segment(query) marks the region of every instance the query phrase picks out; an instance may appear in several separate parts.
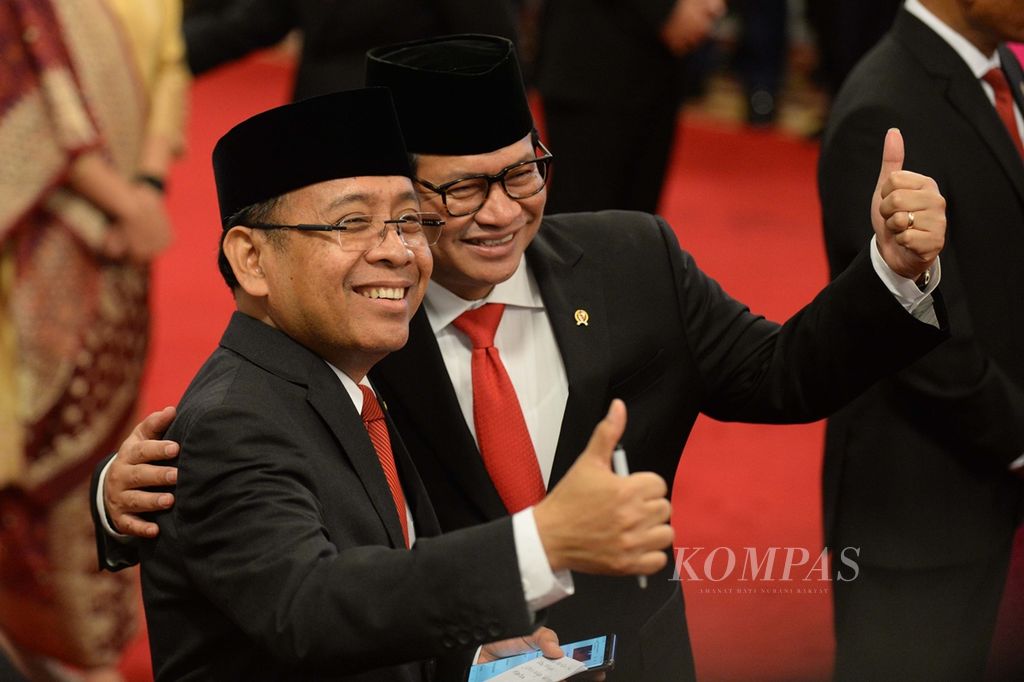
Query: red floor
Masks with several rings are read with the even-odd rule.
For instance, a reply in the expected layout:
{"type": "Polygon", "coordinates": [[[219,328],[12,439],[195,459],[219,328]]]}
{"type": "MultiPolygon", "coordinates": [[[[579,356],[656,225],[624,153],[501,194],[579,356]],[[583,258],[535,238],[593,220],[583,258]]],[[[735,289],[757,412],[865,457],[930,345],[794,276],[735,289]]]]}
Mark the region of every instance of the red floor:
{"type": "MultiPolygon", "coordinates": [[[[661,209],[703,268],[753,309],[775,319],[786,318],[826,282],[826,267],[819,229],[814,173],[816,146],[770,133],[754,133],[709,122],[686,122],[682,133],[661,209]]],[[[214,348],[233,305],[214,265],[219,228],[209,158],[216,137],[242,118],[287,99],[289,66],[264,55],[210,74],[197,82],[193,89],[188,157],[175,169],[169,182],[171,211],[177,231],[176,242],[155,266],[153,355],[142,400],[145,411],[175,402],[207,354],[214,348]]],[[[675,525],[680,547],[728,548],[742,559],[744,548],[796,547],[816,554],[821,545],[819,484],[822,425],[794,427],[727,425],[701,419],[690,441],[675,486],[675,525]]],[[[829,598],[817,582],[800,584],[808,593],[740,594],[743,582],[685,583],[691,633],[700,680],[817,680],[829,677],[832,645],[829,598]]],[[[131,680],[151,680],[144,637],[127,652],[122,667],[131,680]]]]}

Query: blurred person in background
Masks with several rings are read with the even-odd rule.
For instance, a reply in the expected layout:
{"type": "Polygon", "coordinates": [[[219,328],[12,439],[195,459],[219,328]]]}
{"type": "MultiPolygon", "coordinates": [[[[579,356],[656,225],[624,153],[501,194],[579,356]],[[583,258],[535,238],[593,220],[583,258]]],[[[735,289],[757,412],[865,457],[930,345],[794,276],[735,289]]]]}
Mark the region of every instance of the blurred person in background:
{"type": "Polygon", "coordinates": [[[512,0],[349,0],[192,0],[184,24],[189,66],[196,75],[244,56],[255,50],[277,45],[293,30],[300,31],[302,44],[293,91],[293,100],[362,86],[366,51],[378,45],[452,33],[473,32],[493,34],[513,39],[516,33],[516,2],[512,0]]]}
{"type": "Polygon", "coordinates": [[[807,0],[806,9],[808,21],[817,35],[819,54],[819,76],[829,95],[833,97],[837,94],[845,79],[862,57],[877,43],[890,27],[903,0],[807,0]]]}
{"type": "Polygon", "coordinates": [[[0,625],[32,680],[65,679],[64,664],[83,669],[86,680],[119,679],[112,667],[133,632],[138,602],[134,577],[98,573],[88,511],[88,471],[130,430],[147,348],[148,262],[170,242],[170,226],[162,200],[163,183],[171,160],[181,151],[187,74],[181,37],[179,0],[11,0],[0,4],[0,41],[4,57],[0,93],[0,369],[0,625]]]}
{"type": "MultiPolygon", "coordinates": [[[[831,418],[827,428],[824,472],[825,532],[828,547],[859,547],[860,574],[854,582],[834,581],[837,680],[977,680],[983,677],[1013,544],[1024,510],[1024,355],[1023,272],[1019,263],[1024,244],[1024,180],[1021,69],[1002,41],[1024,39],[1024,10],[1015,0],[908,0],[889,32],[850,75],[837,98],[825,133],[819,168],[819,189],[830,268],[834,277],[851,263],[868,231],[854,217],[868,205],[876,177],[877,136],[893,125],[901,129],[907,144],[906,168],[935,178],[948,201],[949,238],[942,259],[943,292],[954,337],[903,372],[883,381],[831,418]]],[[[1020,667],[1008,679],[1023,679],[1020,667]]]]}
{"type": "Polygon", "coordinates": [[[548,213],[587,211],[616,208],[655,213],[675,136],[677,112],[681,99],[684,74],[682,57],[701,43],[725,9],[725,0],[553,0],[546,3],[541,18],[536,80],[543,99],[547,136],[558,155],[558,167],[553,175],[548,203],[548,213]]]}
{"type": "Polygon", "coordinates": [[[767,126],[774,122],[777,111],[777,99],[782,86],[787,54],[787,0],[734,0],[729,4],[741,20],[741,31],[737,47],[736,64],[743,86],[747,109],[746,114],[747,122],[753,126],[767,126]]]}

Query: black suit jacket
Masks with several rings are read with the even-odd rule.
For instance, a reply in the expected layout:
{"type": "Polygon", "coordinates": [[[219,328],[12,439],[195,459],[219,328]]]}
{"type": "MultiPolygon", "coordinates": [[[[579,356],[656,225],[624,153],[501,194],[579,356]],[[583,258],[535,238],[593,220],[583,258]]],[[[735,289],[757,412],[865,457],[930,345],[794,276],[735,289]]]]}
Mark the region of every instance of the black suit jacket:
{"type": "Polygon", "coordinates": [[[295,28],[302,32],[303,43],[294,89],[295,100],[364,85],[365,52],[372,47],[450,33],[473,32],[494,34],[514,38],[515,20],[510,0],[294,0],[232,0],[225,8],[188,15],[183,24],[190,68],[197,74],[243,56],[256,49],[275,45],[295,28]]]}
{"type": "MultiPolygon", "coordinates": [[[[979,82],[953,49],[922,22],[902,10],[890,32],[853,72],[836,101],[823,141],[819,178],[826,241],[832,273],[842,272],[869,232],[855,217],[868,209],[886,128],[900,127],[906,143],[906,168],[934,177],[947,200],[948,236],[941,258],[943,294],[954,338],[908,369],[880,384],[828,421],[824,483],[826,538],[829,545],[860,546],[862,563],[897,568],[924,568],[990,560],[996,552],[1005,554],[1020,515],[1022,483],[1007,471],[1008,464],[1024,452],[1024,283],[1024,164],[979,82]]],[[[1004,54],[1020,104],[1020,72],[1012,55],[1004,54]]]]}
{"type": "Polygon", "coordinates": [[[406,550],[391,494],[363,423],[337,377],[324,361],[270,326],[236,312],[217,349],[196,376],[179,405],[179,414],[166,436],[182,443],[175,508],[159,515],[160,537],[142,548],[142,581],[154,668],[157,680],[339,680],[410,681],[431,679],[426,659],[492,640],[523,634],[531,630],[531,618],[523,598],[509,518],[437,538],[437,523],[417,474],[397,434],[391,434],[398,469],[419,538],[411,551],[406,550]]]}
{"type": "MultiPolygon", "coordinates": [[[[884,375],[902,366],[944,338],[943,333],[908,316],[874,273],[866,253],[842,276],[782,327],[753,314],[699,270],[691,256],[681,250],[671,229],[661,219],[643,213],[611,212],[547,217],[526,256],[539,285],[568,376],[569,392],[549,485],[555,486],[585,446],[591,432],[615,396],[625,400],[629,414],[624,443],[633,470],[650,470],[673,482],[679,456],[699,411],[721,420],[782,423],[820,419],[884,375]],[[589,325],[577,325],[574,314],[578,308],[589,312],[589,325]]],[[[413,320],[408,346],[379,363],[370,376],[385,398],[434,502],[443,529],[453,530],[499,518],[506,513],[464,420],[427,318],[422,310],[413,320]]],[[[682,598],[670,566],[651,579],[647,590],[639,590],[635,579],[575,575],[576,596],[552,606],[548,622],[564,642],[595,634],[617,633],[620,639],[616,680],[656,682],[693,678],[682,598]]]]}

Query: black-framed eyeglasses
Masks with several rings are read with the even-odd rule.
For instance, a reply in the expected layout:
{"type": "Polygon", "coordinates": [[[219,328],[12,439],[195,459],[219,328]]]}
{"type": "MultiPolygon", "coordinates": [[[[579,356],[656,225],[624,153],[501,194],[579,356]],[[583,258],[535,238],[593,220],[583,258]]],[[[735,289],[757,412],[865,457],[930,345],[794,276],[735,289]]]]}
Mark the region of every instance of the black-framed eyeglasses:
{"type": "Polygon", "coordinates": [[[396,233],[405,245],[411,248],[425,248],[437,242],[446,222],[439,213],[427,212],[407,212],[395,218],[367,215],[351,215],[331,225],[315,224],[298,224],[290,225],[267,223],[250,223],[248,227],[263,230],[291,230],[330,233],[343,251],[356,252],[364,252],[375,248],[385,241],[390,226],[394,226],[396,233]]]}
{"type": "Polygon", "coordinates": [[[536,158],[515,163],[504,168],[494,175],[482,174],[467,176],[437,185],[417,177],[415,182],[440,195],[447,212],[453,217],[460,217],[476,213],[485,204],[493,183],[499,183],[508,197],[515,200],[526,199],[535,195],[544,189],[547,180],[550,163],[554,157],[538,138],[535,145],[542,154],[536,158]]]}

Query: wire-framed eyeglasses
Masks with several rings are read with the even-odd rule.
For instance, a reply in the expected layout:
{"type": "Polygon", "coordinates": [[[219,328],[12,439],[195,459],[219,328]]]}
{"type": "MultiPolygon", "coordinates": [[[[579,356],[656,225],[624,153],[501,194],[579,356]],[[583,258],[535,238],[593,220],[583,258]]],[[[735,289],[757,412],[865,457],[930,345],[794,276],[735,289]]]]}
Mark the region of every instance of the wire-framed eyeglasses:
{"type": "Polygon", "coordinates": [[[425,248],[437,242],[446,222],[439,213],[424,212],[407,212],[396,218],[358,214],[348,216],[333,224],[297,224],[291,225],[268,223],[250,223],[249,227],[262,230],[291,230],[330,233],[343,251],[364,252],[375,248],[384,242],[387,236],[390,226],[394,226],[397,235],[405,245],[411,248],[425,248]]]}
{"type": "Polygon", "coordinates": [[[471,175],[436,185],[420,178],[414,178],[417,183],[441,196],[442,202],[450,216],[457,217],[469,215],[479,210],[487,200],[492,184],[499,183],[508,197],[515,200],[526,199],[535,195],[544,189],[553,156],[538,138],[536,144],[541,154],[535,158],[509,165],[494,175],[484,174],[471,175]]]}

